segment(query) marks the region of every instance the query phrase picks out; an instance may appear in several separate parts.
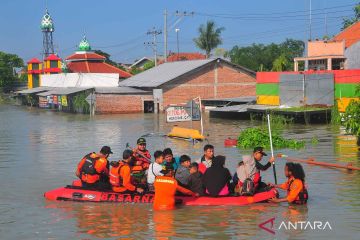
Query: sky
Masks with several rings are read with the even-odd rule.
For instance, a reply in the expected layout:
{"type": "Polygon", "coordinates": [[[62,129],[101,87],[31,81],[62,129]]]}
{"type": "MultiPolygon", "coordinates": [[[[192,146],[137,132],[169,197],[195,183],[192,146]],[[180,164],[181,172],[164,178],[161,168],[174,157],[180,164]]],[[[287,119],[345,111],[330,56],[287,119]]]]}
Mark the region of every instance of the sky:
{"type": "MultiPolygon", "coordinates": [[[[179,28],[179,46],[180,52],[201,52],[195,45],[193,40],[198,34],[199,26],[209,20],[214,20],[217,26],[226,28],[222,34],[223,44],[219,47],[228,50],[237,45],[241,47],[257,43],[267,44],[272,42],[279,43],[288,38],[306,40],[310,38],[309,29],[309,10],[311,1],[312,15],[312,39],[321,38],[326,34],[332,36],[340,31],[343,18],[353,16],[352,8],[359,1],[349,0],[254,0],[250,1],[238,0],[155,0],[149,1],[135,0],[129,1],[113,0],[0,0],[0,51],[17,54],[26,61],[34,57],[41,58],[42,46],[42,33],[40,29],[41,19],[47,8],[54,21],[55,27],[54,37],[55,51],[61,58],[65,58],[74,52],[83,36],[85,34],[93,49],[98,49],[109,53],[112,59],[118,62],[130,63],[145,56],[153,56],[153,49],[143,43],[152,41],[152,36],[145,34],[152,29],[164,31],[164,9],[168,10],[168,51],[177,52],[176,36],[175,29],[179,28]],[[190,13],[194,15],[182,17],[176,16],[176,11],[190,13]]],[[[157,49],[160,55],[164,53],[164,36],[160,33],[157,40],[157,49]]]]}

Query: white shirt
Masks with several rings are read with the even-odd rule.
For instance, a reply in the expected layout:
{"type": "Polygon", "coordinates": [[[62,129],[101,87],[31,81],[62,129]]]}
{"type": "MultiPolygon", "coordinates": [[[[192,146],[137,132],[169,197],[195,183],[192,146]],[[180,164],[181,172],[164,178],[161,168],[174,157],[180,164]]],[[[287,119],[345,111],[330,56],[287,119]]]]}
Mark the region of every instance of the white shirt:
{"type": "Polygon", "coordinates": [[[207,168],[211,167],[212,163],[212,160],[210,159],[211,160],[206,160],[206,159],[205,157],[205,161],[200,162],[202,161],[201,160],[202,158],[199,159],[195,161],[199,164],[202,163],[207,167],[205,168],[207,168]]]}
{"type": "Polygon", "coordinates": [[[162,165],[159,164],[155,162],[153,164],[152,162],[149,166],[147,178],[147,183],[150,184],[154,184],[155,178],[157,176],[163,176],[163,174],[159,171],[162,171],[163,170],[162,165]]]}

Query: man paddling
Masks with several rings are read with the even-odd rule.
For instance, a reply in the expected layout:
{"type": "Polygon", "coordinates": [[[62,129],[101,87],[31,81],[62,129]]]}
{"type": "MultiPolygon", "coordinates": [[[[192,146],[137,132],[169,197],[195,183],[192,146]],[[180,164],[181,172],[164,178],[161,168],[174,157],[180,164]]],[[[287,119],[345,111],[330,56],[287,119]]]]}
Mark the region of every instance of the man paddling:
{"type": "Polygon", "coordinates": [[[271,165],[275,160],[274,156],[270,158],[268,162],[264,165],[263,165],[259,162],[262,161],[263,157],[268,155],[264,152],[264,148],[262,147],[255,147],[253,151],[253,155],[255,162],[256,174],[255,172],[254,178],[254,182],[257,193],[258,192],[266,191],[267,189],[267,184],[261,181],[261,176],[260,172],[262,171],[266,171],[267,169],[271,167],[271,165]]]}
{"type": "Polygon", "coordinates": [[[103,146],[99,153],[90,153],[83,157],[79,163],[77,167],[76,174],[81,180],[82,186],[88,188],[92,188],[100,190],[106,189],[110,189],[109,176],[108,178],[109,172],[109,166],[108,159],[109,155],[113,153],[109,146],[103,146]]]}

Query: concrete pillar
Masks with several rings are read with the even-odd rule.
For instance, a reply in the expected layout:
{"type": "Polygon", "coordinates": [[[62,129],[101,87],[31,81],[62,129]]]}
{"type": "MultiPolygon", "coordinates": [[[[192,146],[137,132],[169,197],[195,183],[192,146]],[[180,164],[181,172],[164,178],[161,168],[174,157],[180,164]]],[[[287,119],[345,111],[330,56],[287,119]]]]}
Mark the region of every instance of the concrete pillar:
{"type": "Polygon", "coordinates": [[[214,71],[214,98],[217,98],[217,93],[218,77],[218,61],[215,62],[214,71]]]}
{"type": "Polygon", "coordinates": [[[298,66],[299,64],[297,60],[294,60],[294,70],[295,72],[299,71],[298,68],[298,66]]]}
{"type": "Polygon", "coordinates": [[[309,70],[309,61],[307,59],[305,60],[304,69],[305,71],[309,70]]]}
{"type": "Polygon", "coordinates": [[[327,60],[327,70],[332,70],[332,60],[333,59],[329,58],[327,60]]]}

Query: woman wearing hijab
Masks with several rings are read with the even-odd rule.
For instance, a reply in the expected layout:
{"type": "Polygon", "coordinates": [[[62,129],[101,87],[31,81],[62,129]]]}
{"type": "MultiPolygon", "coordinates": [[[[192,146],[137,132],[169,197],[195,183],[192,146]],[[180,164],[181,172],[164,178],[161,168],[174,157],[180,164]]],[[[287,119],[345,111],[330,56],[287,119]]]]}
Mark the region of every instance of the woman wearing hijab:
{"type": "Polygon", "coordinates": [[[213,159],[211,167],[209,167],[203,176],[203,182],[206,189],[206,193],[213,197],[220,196],[224,196],[229,194],[229,189],[231,177],[230,171],[226,168],[224,167],[225,163],[225,156],[218,155],[220,156],[217,156],[213,159]]]}
{"type": "Polygon", "coordinates": [[[256,173],[256,164],[254,159],[249,155],[244,155],[241,162],[240,162],[235,174],[233,178],[233,181],[235,185],[235,192],[240,193],[243,184],[246,179],[249,178],[253,181],[255,185],[258,184],[259,178],[256,173]]]}

